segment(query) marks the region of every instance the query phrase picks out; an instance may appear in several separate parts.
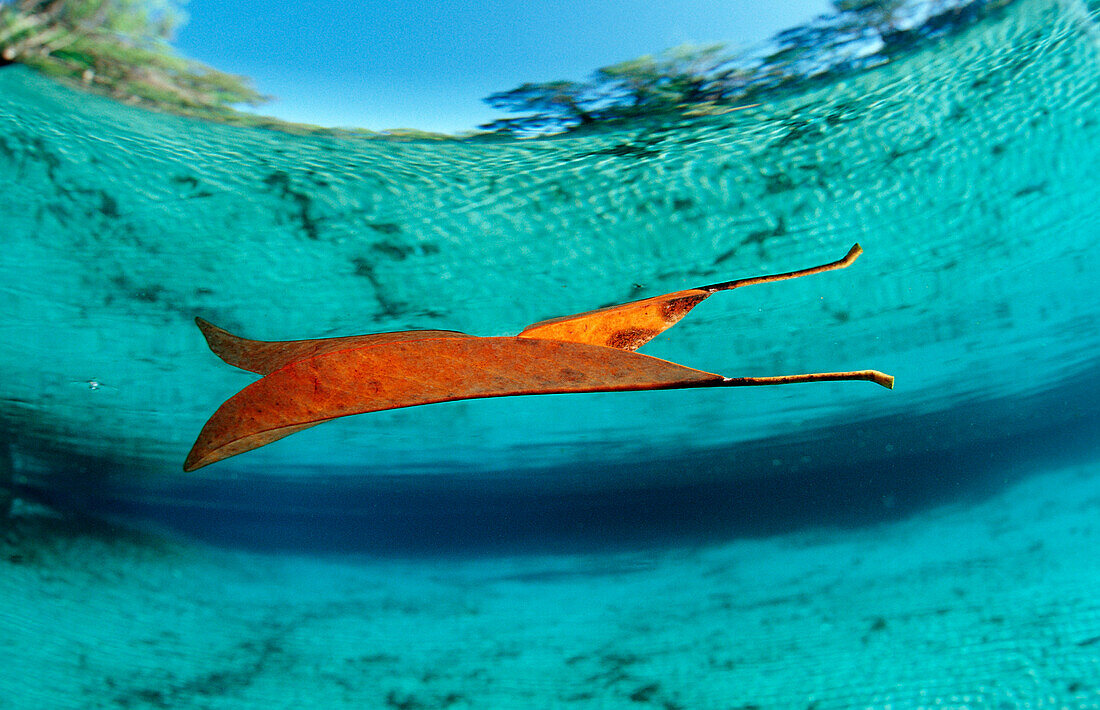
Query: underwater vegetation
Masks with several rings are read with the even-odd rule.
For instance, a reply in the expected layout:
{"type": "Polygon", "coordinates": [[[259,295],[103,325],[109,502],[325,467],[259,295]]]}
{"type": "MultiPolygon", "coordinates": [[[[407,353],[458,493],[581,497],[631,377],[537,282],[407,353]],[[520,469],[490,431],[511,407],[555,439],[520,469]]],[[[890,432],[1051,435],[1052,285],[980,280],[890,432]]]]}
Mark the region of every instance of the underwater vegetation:
{"type": "Polygon", "coordinates": [[[300,341],[267,342],[242,339],[199,318],[195,319],[213,352],[229,364],[264,376],[224,403],[205,425],[183,465],[186,472],[259,447],[336,417],[456,400],[521,395],[771,385],[818,381],[867,380],[892,389],[894,377],[872,370],[757,377],[726,377],[633,352],[679,321],[698,304],[716,292],[846,268],[863,252],[857,243],[842,260],[786,273],[740,279],[676,292],[531,324],[516,336],[477,337],[458,332],[434,330],[396,332],[300,341]]]}

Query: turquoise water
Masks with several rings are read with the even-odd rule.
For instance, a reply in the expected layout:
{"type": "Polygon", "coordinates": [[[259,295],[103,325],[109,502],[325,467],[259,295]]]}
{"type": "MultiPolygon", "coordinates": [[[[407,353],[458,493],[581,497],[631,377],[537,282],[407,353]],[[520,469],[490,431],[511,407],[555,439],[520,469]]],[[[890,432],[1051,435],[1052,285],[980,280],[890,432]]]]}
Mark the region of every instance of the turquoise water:
{"type": "Polygon", "coordinates": [[[18,67],[0,68],[0,446],[0,470],[16,493],[0,566],[7,661],[0,666],[0,707],[1097,707],[1100,703],[1097,428],[1100,228],[1100,29],[1084,5],[1028,0],[964,34],[878,68],[729,114],[524,141],[405,141],[286,135],[143,112],[64,88],[18,67]],[[875,368],[897,376],[893,392],[858,382],[763,388],[530,397],[448,403],[342,419],[187,475],[181,464],[204,421],[222,401],[254,379],[213,357],[192,320],[198,315],[245,337],[279,340],[434,327],[484,335],[511,334],[540,319],[699,285],[835,261],[858,241],[866,252],[850,269],[715,295],[642,352],[729,376],[875,368]]]}

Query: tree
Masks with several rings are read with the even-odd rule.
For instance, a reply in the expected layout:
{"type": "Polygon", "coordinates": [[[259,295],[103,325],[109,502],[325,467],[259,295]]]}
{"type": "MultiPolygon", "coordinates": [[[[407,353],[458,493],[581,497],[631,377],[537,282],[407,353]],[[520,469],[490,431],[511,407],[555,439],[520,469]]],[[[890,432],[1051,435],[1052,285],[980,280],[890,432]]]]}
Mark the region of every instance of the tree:
{"type": "Polygon", "coordinates": [[[528,84],[486,98],[491,106],[514,113],[536,112],[494,121],[481,128],[517,135],[567,131],[605,121],[666,116],[688,116],[724,112],[738,103],[752,103],[758,95],[778,90],[798,90],[823,77],[850,72],[886,62],[929,41],[960,30],[1011,4],[1015,0],[832,0],[835,11],[774,35],[760,52],[733,54],[722,44],[678,47],[655,56],[648,55],[595,70],[588,83],[560,81],[528,84]]]}
{"type": "Polygon", "coordinates": [[[502,119],[482,127],[490,130],[505,130],[518,133],[534,133],[555,132],[595,123],[597,119],[594,113],[599,97],[591,84],[562,80],[542,83],[526,83],[507,91],[495,93],[484,99],[491,107],[514,113],[531,111],[536,112],[522,118],[502,119]]]}
{"type": "Polygon", "coordinates": [[[120,100],[188,114],[222,118],[233,116],[233,104],[257,104],[266,100],[242,77],[223,73],[180,55],[168,43],[185,17],[176,0],[16,0],[0,3],[0,57],[3,63],[22,63],[50,75],[76,81],[120,100]]]}
{"type": "Polygon", "coordinates": [[[719,100],[727,94],[727,82],[735,73],[731,67],[736,59],[723,43],[702,46],[684,45],[671,49],[656,57],[648,55],[599,69],[595,73],[594,81],[609,95],[616,99],[615,104],[650,110],[660,107],[669,108],[719,100]]]}
{"type": "Polygon", "coordinates": [[[846,15],[854,19],[856,24],[872,28],[882,35],[896,28],[900,15],[908,6],[907,0],[833,0],[833,5],[841,15],[846,15]]]}
{"type": "Polygon", "coordinates": [[[513,113],[532,112],[522,116],[502,119],[481,126],[487,130],[525,135],[565,131],[592,125],[600,121],[626,118],[644,113],[675,112],[725,100],[739,83],[744,73],[734,65],[735,58],[727,52],[725,45],[717,44],[700,47],[688,45],[675,48],[657,56],[646,56],[595,70],[589,82],[561,81],[523,84],[510,90],[493,94],[483,100],[492,107],[513,113]]]}

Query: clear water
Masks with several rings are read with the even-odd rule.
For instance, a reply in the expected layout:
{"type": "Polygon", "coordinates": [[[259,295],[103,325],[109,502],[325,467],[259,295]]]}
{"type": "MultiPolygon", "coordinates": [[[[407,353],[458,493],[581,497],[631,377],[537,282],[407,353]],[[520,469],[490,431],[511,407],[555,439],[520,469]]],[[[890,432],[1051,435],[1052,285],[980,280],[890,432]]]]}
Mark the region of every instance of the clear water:
{"type": "Polygon", "coordinates": [[[1100,30],[1083,5],[1029,0],[967,33],[883,67],[725,116],[526,141],[449,142],[300,137],[146,113],[74,92],[19,68],[0,69],[0,442],[17,498],[0,557],[0,707],[1083,707],[1100,706],[1100,475],[1098,471],[1100,191],[1100,30]],[[859,382],[756,389],[530,397],[450,403],[337,420],[189,475],[180,465],[205,418],[253,377],[218,362],[192,322],[197,314],[246,337],[280,340],[428,327],[507,335],[539,319],[701,284],[834,261],[858,240],[866,252],[849,270],[716,295],[642,351],[728,376],[875,368],[898,377],[893,393],[859,382]]]}

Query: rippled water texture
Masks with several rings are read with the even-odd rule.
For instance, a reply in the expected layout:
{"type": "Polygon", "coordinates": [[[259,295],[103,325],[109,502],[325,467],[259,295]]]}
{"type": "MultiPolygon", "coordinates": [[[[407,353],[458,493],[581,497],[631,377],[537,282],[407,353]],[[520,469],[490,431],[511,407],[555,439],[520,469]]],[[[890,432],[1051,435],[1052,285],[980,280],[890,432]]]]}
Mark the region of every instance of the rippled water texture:
{"type": "Polygon", "coordinates": [[[171,483],[203,422],[223,400],[253,379],[214,358],[192,321],[197,314],[248,338],[287,339],[438,327],[485,335],[514,333],[539,319],[722,280],[803,267],[837,259],[857,240],[866,254],[849,270],[716,295],[642,352],[730,376],[873,368],[897,375],[893,393],[862,382],[757,389],[556,396],[451,403],[349,418],[313,429],[193,475],[210,479],[425,474],[623,487],[643,482],[799,474],[813,469],[977,447],[1093,417],[1080,398],[1097,373],[1100,152],[1097,27],[1071,3],[1024,2],[958,38],[877,69],[727,115],[525,141],[408,141],[296,136],[216,125],[135,110],[61,87],[17,67],[0,70],[0,214],[4,247],[0,267],[0,424],[22,481],[46,482],[61,469],[113,473],[138,485],[171,483]]]}
{"type": "Polygon", "coordinates": [[[816,89],[719,116],[523,141],[406,141],[294,135],[216,125],[140,111],[73,91],[17,67],[0,68],[0,498],[13,481],[15,514],[0,518],[0,708],[797,708],[1094,708],[1100,700],[1099,495],[1100,30],[1074,1],[1023,0],[965,33],[855,77],[824,79],[816,89]],[[642,351],[729,376],[876,368],[898,377],[893,392],[862,381],[758,388],[525,397],[450,403],[344,418],[186,475],[180,465],[204,421],[223,400],[254,379],[213,356],[193,322],[196,315],[251,338],[292,339],[414,328],[508,335],[539,319],[738,277],[805,267],[838,259],[858,240],[866,252],[846,270],[716,294],[642,351]]]}

